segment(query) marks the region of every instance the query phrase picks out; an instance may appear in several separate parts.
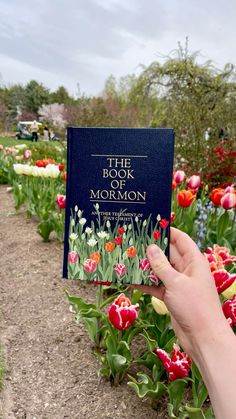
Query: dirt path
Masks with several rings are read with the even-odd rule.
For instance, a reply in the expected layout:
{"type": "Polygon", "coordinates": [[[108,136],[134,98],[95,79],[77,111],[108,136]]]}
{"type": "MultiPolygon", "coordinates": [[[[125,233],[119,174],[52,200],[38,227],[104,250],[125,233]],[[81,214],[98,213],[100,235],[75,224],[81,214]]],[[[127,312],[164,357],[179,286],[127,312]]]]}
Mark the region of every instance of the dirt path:
{"type": "Polygon", "coordinates": [[[92,352],[90,342],[82,326],[75,323],[64,295],[65,286],[72,293],[78,293],[88,299],[93,299],[94,289],[79,284],[61,280],[62,247],[57,241],[44,244],[36,232],[36,226],[32,220],[27,220],[24,213],[15,214],[12,196],[6,192],[6,186],[0,186],[0,343],[4,351],[6,370],[4,389],[1,394],[0,407],[0,419],[62,419],[67,418],[72,419],[129,418],[150,419],[165,418],[157,414],[150,406],[149,401],[140,401],[134,393],[125,385],[111,389],[110,384],[98,378],[96,360],[92,352]]]}

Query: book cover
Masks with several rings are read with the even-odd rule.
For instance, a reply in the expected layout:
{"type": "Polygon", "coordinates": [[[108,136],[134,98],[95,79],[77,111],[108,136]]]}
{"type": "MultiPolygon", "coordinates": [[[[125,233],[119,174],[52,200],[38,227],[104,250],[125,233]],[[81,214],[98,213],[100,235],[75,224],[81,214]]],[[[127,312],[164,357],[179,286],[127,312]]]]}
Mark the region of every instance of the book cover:
{"type": "Polygon", "coordinates": [[[67,135],[67,175],[65,237],[63,274],[65,278],[76,279],[107,284],[114,283],[152,284],[158,281],[151,269],[146,256],[146,246],[151,243],[156,243],[168,254],[169,227],[170,221],[174,143],[174,133],[172,129],[144,128],[68,128],[67,135]]]}

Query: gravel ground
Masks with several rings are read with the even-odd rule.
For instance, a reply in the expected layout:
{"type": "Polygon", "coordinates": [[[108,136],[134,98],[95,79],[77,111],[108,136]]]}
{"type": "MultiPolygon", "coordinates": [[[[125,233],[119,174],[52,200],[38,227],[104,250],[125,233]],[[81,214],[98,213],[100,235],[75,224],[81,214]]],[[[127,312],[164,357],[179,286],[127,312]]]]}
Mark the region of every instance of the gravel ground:
{"type": "Polygon", "coordinates": [[[6,192],[6,186],[0,186],[0,343],[4,353],[6,369],[4,388],[0,400],[0,419],[25,419],[90,419],[111,418],[148,419],[166,418],[161,405],[159,413],[151,408],[149,400],[141,401],[126,384],[113,389],[109,383],[98,378],[97,373],[98,364],[92,350],[92,346],[82,325],[75,322],[64,293],[65,287],[70,293],[79,294],[88,300],[94,300],[95,288],[90,285],[61,280],[63,247],[55,240],[44,244],[37,233],[34,221],[28,220],[23,212],[15,213],[12,196],[6,192]]]}

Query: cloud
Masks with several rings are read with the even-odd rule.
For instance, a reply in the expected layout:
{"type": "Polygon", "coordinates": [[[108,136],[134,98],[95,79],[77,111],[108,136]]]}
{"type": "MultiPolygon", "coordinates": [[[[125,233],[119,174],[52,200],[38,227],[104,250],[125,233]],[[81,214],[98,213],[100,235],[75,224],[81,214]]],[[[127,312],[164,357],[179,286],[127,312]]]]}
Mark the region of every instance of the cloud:
{"type": "Polygon", "coordinates": [[[5,80],[13,82],[19,80],[18,75],[25,70],[24,76],[33,79],[35,74],[43,77],[42,81],[53,89],[56,82],[65,85],[71,90],[79,81],[82,89],[89,93],[96,93],[101,90],[105,79],[112,73],[119,76],[136,71],[139,63],[148,64],[157,58],[159,53],[167,54],[176,47],[178,41],[184,42],[187,34],[190,39],[190,50],[200,50],[208,58],[213,58],[220,67],[227,61],[233,61],[236,53],[236,48],[231,41],[235,35],[234,25],[236,14],[233,0],[228,0],[227,9],[223,0],[205,2],[201,0],[195,2],[171,0],[165,3],[160,0],[150,0],[145,2],[141,0],[85,0],[55,0],[51,3],[46,0],[27,0],[6,2],[5,0],[0,0],[1,15],[0,20],[0,38],[2,59],[0,69],[5,80]],[[15,72],[9,68],[10,63],[15,62],[15,72]]]}

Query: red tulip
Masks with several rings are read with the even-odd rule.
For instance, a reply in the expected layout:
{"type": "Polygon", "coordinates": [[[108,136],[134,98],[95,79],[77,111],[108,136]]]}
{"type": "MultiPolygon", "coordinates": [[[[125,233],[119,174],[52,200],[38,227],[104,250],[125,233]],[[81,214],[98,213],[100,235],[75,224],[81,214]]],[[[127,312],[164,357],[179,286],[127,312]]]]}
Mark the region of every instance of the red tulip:
{"type": "Polygon", "coordinates": [[[193,175],[188,179],[187,183],[187,187],[190,189],[194,189],[194,190],[199,188],[200,184],[200,176],[198,175],[193,175]]]}
{"type": "Polygon", "coordinates": [[[225,210],[231,209],[236,207],[236,194],[233,192],[227,192],[226,195],[225,193],[221,199],[221,205],[225,210]]]}
{"type": "Polygon", "coordinates": [[[118,245],[122,245],[122,237],[117,236],[116,238],[115,236],[115,244],[118,245]]]}
{"type": "Polygon", "coordinates": [[[224,269],[220,269],[212,272],[213,278],[214,276],[215,283],[217,290],[218,293],[220,294],[230,287],[235,280],[236,278],[236,274],[231,274],[227,271],[224,269]]]}
{"type": "Polygon", "coordinates": [[[153,236],[155,240],[158,240],[160,238],[161,234],[158,230],[157,230],[153,232],[153,236]]]}
{"type": "Polygon", "coordinates": [[[120,330],[124,330],[128,329],[137,318],[138,316],[138,312],[139,304],[132,305],[130,300],[122,293],[114,300],[112,304],[109,308],[108,313],[109,319],[112,324],[116,328],[120,330]]]}
{"type": "Polygon", "coordinates": [[[150,271],[150,272],[149,276],[148,276],[150,280],[156,284],[157,284],[161,281],[160,280],[153,271],[150,271]]]}
{"type": "Polygon", "coordinates": [[[60,171],[63,171],[64,169],[64,165],[63,164],[59,164],[58,166],[60,171]]]}
{"type": "Polygon", "coordinates": [[[165,219],[161,219],[159,225],[160,223],[160,227],[163,229],[166,229],[169,224],[169,221],[168,220],[164,218],[165,219]]]}
{"type": "Polygon", "coordinates": [[[154,351],[155,353],[159,358],[162,362],[165,369],[168,372],[170,381],[173,381],[177,379],[183,378],[188,376],[191,366],[192,362],[188,355],[184,352],[180,352],[180,349],[178,345],[174,344],[173,347],[173,351],[171,356],[171,358],[167,352],[159,348],[158,348],[154,351]]]}
{"type": "Polygon", "coordinates": [[[145,272],[149,270],[150,268],[150,264],[147,258],[143,258],[145,259],[141,259],[139,265],[142,271],[145,272]]]}
{"type": "Polygon", "coordinates": [[[92,273],[96,268],[97,266],[97,262],[96,264],[95,260],[91,259],[88,259],[84,261],[84,268],[88,273],[92,273]]]}
{"type": "Polygon", "coordinates": [[[78,253],[74,251],[70,251],[68,254],[68,256],[69,262],[74,263],[76,263],[78,260],[78,253]]]}
{"type": "Polygon", "coordinates": [[[57,194],[56,199],[57,204],[60,209],[64,209],[66,206],[66,197],[65,195],[57,194]]]}
{"type": "Polygon", "coordinates": [[[118,227],[118,233],[121,235],[125,234],[124,233],[124,227],[120,227],[119,229],[118,227]]]}
{"type": "Polygon", "coordinates": [[[177,184],[175,180],[173,178],[172,181],[172,190],[175,190],[177,186],[177,184]]]}
{"type": "Polygon", "coordinates": [[[188,208],[194,201],[195,199],[195,195],[189,190],[182,190],[180,191],[179,191],[177,196],[178,202],[179,205],[184,208],[188,208]]]}
{"type": "Polygon", "coordinates": [[[177,185],[181,183],[185,180],[186,176],[184,171],[180,170],[178,170],[173,174],[173,178],[177,185]]]}
{"type": "Polygon", "coordinates": [[[236,294],[235,294],[232,299],[227,300],[223,305],[222,307],[224,314],[227,319],[231,319],[232,323],[232,325],[236,325],[236,294]]]}
{"type": "Polygon", "coordinates": [[[212,202],[215,206],[221,206],[221,198],[223,197],[224,193],[224,189],[220,188],[217,188],[213,189],[211,193],[210,198],[212,202]]]}
{"type": "Polygon", "coordinates": [[[175,212],[171,212],[170,224],[171,223],[174,221],[176,215],[175,212]]]}

